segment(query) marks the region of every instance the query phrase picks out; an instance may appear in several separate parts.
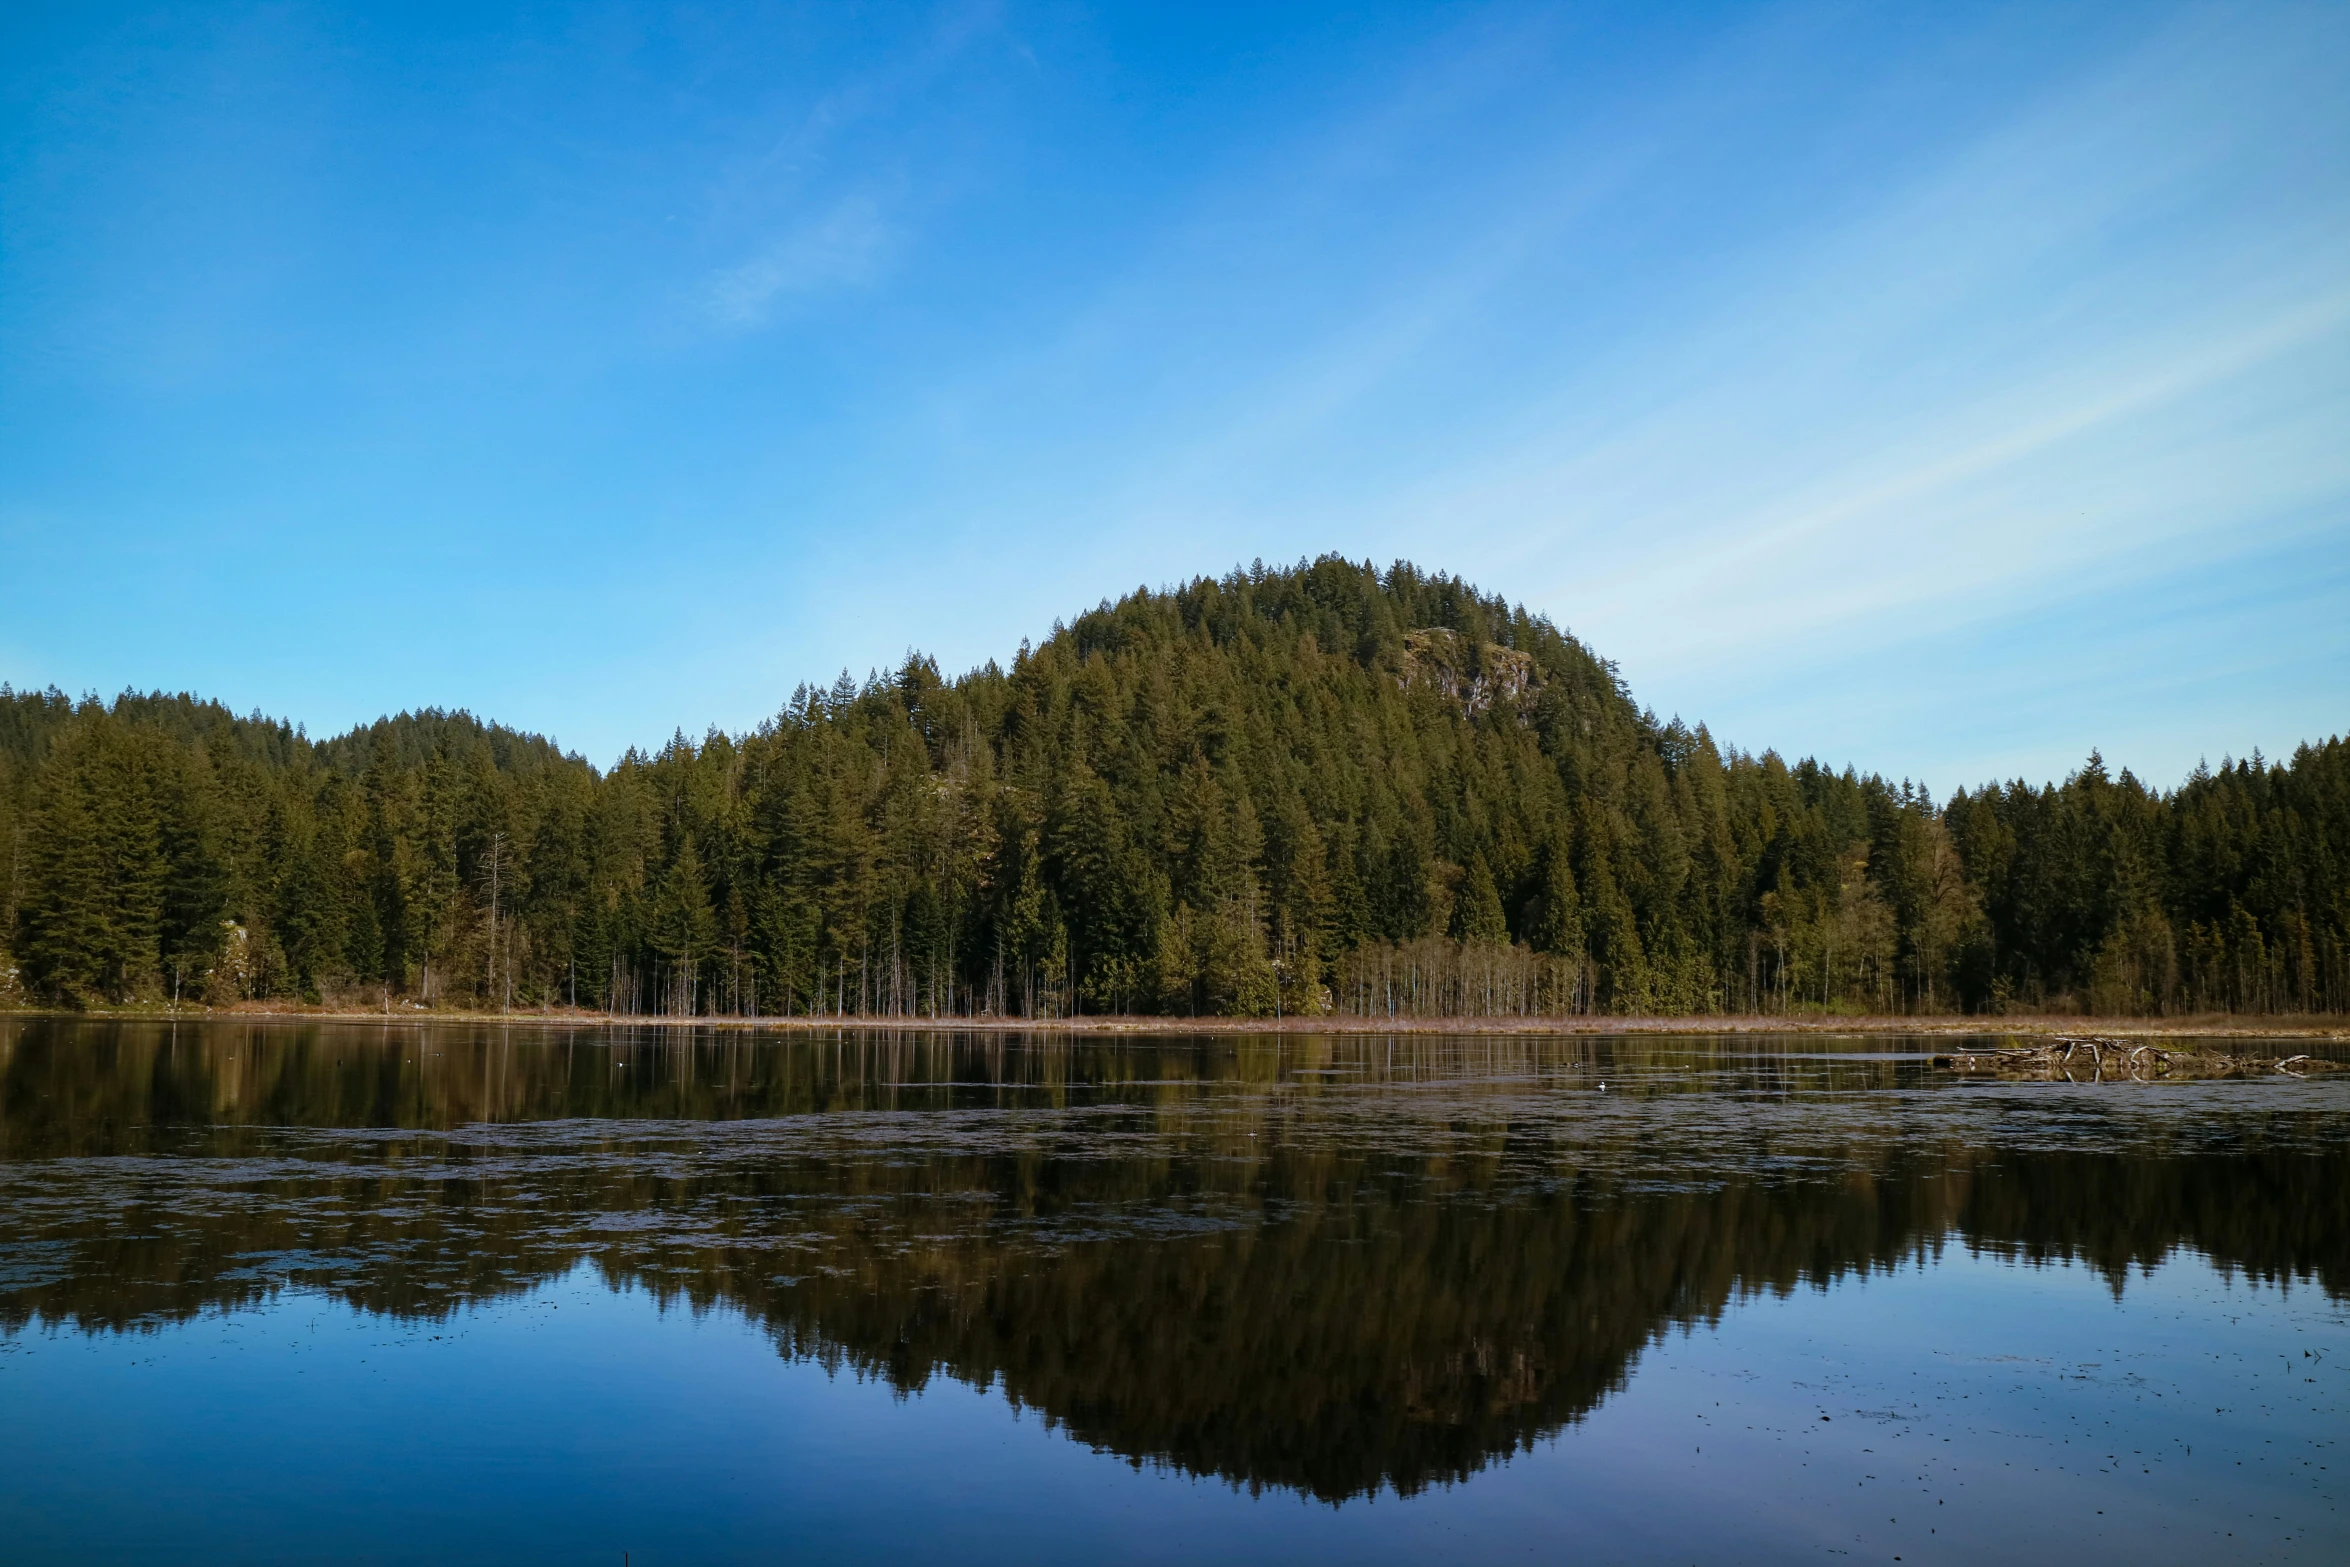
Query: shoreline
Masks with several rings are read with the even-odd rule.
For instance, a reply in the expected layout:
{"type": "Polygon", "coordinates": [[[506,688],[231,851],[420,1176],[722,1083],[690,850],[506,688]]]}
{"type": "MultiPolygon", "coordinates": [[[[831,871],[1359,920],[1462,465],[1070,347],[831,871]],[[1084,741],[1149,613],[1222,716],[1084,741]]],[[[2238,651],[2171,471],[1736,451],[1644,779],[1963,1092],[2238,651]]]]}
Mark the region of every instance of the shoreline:
{"type": "Polygon", "coordinates": [[[491,1024],[605,1028],[683,1027],[736,1032],[942,1031],[1125,1036],[1272,1034],[1621,1035],[1752,1035],[1905,1034],[1929,1037],[1998,1034],[2041,1036],[2092,1033],[2107,1037],[2300,1038],[2350,1042],[2350,1016],[2335,1020],[2304,1016],[2253,1018],[2221,1014],[2174,1018],[2114,1018],[2044,1014],[2001,1016],[1736,1016],[1365,1017],[1199,1018],[1146,1015],[1083,1015],[1072,1018],[861,1016],[782,1017],[618,1015],[584,1009],[548,1008],[483,1011],[404,1006],[394,1009],[247,1003],[225,1008],[160,1006],[77,1011],[33,1008],[0,1008],[0,1018],[94,1021],[206,1021],[491,1024]]]}

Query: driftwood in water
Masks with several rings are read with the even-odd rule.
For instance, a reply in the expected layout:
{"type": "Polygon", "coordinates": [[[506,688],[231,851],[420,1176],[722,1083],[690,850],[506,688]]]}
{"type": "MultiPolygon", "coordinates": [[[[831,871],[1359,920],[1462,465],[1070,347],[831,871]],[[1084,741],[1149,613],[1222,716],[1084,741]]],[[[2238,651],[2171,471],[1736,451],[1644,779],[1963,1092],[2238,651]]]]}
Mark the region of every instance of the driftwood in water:
{"type": "Polygon", "coordinates": [[[2280,1073],[2295,1076],[2340,1070],[2343,1064],[2302,1054],[2281,1058],[2169,1048],[2141,1040],[2092,1036],[2059,1036],[2049,1042],[1980,1052],[1933,1056],[1934,1067],[2013,1080],[2085,1081],[2225,1078],[2280,1073]]]}

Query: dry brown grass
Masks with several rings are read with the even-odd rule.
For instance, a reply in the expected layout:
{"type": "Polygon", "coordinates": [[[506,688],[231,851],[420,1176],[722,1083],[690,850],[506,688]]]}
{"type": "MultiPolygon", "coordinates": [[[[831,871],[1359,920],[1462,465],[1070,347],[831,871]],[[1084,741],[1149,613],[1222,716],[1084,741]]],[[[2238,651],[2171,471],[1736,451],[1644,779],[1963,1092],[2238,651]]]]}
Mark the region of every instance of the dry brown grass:
{"type": "MultiPolygon", "coordinates": [[[[696,1027],[791,1032],[817,1030],[946,1028],[964,1031],[1161,1035],[1286,1033],[1550,1035],[1565,1034],[1875,1034],[2047,1036],[2088,1033],[2131,1038],[2200,1037],[2295,1038],[2350,1041],[2350,1016],[2328,1015],[2250,1017],[2224,1014],[2145,1018],[2099,1018],[2075,1014],[1902,1016],[1805,1014],[1792,1016],[1690,1015],[1665,1016],[1425,1017],[1310,1016],[1273,1019],[1095,1015],[1045,1020],[1011,1017],[760,1017],[703,1016],[689,1020],[696,1027]]],[[[142,1007],[57,1015],[92,1017],[269,1017],[422,1021],[661,1025],[688,1021],[661,1016],[610,1016],[602,1011],[556,1007],[492,1011],[372,1005],[320,1005],[267,1000],[222,1007],[142,1007]]]]}

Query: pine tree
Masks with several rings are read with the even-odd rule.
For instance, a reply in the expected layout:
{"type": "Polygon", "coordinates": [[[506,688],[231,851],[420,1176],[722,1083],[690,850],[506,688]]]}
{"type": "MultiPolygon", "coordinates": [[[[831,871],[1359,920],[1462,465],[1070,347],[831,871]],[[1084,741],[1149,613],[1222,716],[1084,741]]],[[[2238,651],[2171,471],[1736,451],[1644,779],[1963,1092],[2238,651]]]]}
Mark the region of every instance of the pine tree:
{"type": "Polygon", "coordinates": [[[950,679],[916,656],[885,677],[804,688],[763,728],[632,752],[609,771],[463,713],[409,712],[328,741],[188,698],[128,693],[110,704],[0,689],[0,917],[24,986],[49,1003],[324,992],[345,976],[425,999],[882,1012],[1160,1009],[1180,1013],[1386,1009],[1399,983],[1421,1011],[1532,1005],[1644,1009],[2350,1009],[2350,746],[2337,739],[2201,769],[2165,793],[2092,755],[2069,779],[1963,789],[1941,805],[1914,785],[1719,747],[1707,732],[1640,711],[1613,669],[1549,622],[1443,575],[1331,558],[1136,593],[1078,616],[1012,660],[950,679]]]}

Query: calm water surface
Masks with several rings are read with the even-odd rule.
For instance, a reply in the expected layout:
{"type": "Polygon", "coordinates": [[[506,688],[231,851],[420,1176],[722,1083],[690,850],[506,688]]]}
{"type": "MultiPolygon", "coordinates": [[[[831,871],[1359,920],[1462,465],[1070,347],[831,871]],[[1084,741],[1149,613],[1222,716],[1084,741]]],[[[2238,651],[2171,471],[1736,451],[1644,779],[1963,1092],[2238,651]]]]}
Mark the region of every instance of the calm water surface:
{"type": "Polygon", "coordinates": [[[31,1562],[568,1562],[1193,1560],[2327,1562],[2350,1556],[2350,1077],[2167,1085],[1950,1082],[1904,1039],[1088,1038],[268,1024],[0,1023],[0,1556],[31,1562]]]}

